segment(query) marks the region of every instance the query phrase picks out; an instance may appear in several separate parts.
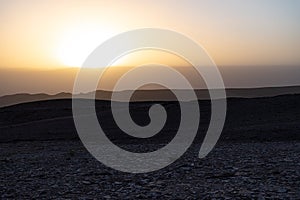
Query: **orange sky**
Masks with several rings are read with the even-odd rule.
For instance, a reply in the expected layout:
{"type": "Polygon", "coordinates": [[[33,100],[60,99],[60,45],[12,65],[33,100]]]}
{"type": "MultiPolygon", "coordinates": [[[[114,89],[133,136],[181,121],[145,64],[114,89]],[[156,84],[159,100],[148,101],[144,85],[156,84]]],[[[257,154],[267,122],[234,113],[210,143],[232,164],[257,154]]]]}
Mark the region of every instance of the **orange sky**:
{"type": "Polygon", "coordinates": [[[298,22],[300,3],[292,0],[282,1],[233,1],[190,1],[178,3],[171,1],[159,1],[155,2],[145,1],[132,1],[128,2],[118,1],[72,1],[46,0],[42,1],[32,0],[0,1],[0,20],[1,24],[0,41],[0,67],[49,67],[80,66],[88,54],[103,41],[119,33],[136,28],[147,27],[153,27],[168,28],[187,35],[195,40],[205,48],[218,65],[277,65],[281,64],[296,65],[300,63],[299,55],[300,47],[299,37],[300,33],[300,26],[298,22]]]}
{"type": "MultiPolygon", "coordinates": [[[[68,67],[79,67],[92,50],[104,41],[117,34],[137,28],[151,27],[171,29],[186,35],[194,40],[204,47],[215,62],[222,69],[225,74],[237,74],[237,76],[230,76],[230,82],[235,84],[224,83],[237,87],[242,86],[298,84],[296,79],[289,82],[276,80],[267,82],[256,80],[258,76],[248,77],[252,82],[245,84],[237,72],[256,70],[254,74],[262,74],[269,69],[274,73],[292,75],[298,73],[300,67],[292,67],[285,71],[285,66],[300,66],[300,36],[300,1],[288,0],[283,1],[277,0],[247,0],[243,1],[235,0],[219,1],[215,0],[207,1],[195,0],[175,2],[170,0],[158,1],[140,1],[136,0],[128,1],[64,0],[5,0],[0,2],[0,60],[1,84],[6,86],[1,88],[0,94],[19,92],[49,92],[70,91],[71,82],[59,88],[58,86],[54,89],[49,86],[45,90],[38,88],[34,90],[42,75],[33,75],[44,70],[63,70],[68,67]],[[25,75],[36,82],[30,84],[24,80],[25,75]],[[17,84],[11,82],[16,80],[21,81],[17,84]],[[233,68],[228,66],[239,66],[239,68],[233,68]]],[[[182,66],[188,64],[179,58],[159,52],[152,52],[148,51],[126,56],[114,64],[118,66],[129,66],[146,61],[160,62],[171,65],[182,66]]],[[[69,69],[69,73],[56,74],[69,80],[73,73],[69,69]]],[[[55,78],[47,80],[49,85],[54,84],[55,78]]],[[[273,79],[267,76],[268,81],[273,79]]]]}

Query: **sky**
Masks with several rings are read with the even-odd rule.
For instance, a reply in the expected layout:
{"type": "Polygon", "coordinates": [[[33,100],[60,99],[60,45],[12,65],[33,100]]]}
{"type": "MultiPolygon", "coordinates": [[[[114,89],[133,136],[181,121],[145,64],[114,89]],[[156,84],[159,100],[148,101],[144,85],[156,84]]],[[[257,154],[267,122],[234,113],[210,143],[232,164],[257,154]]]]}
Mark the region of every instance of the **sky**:
{"type": "MultiPolygon", "coordinates": [[[[71,91],[70,83],[65,83],[61,80],[62,88],[56,87],[50,90],[41,88],[33,89],[34,83],[27,84],[25,75],[36,82],[44,76],[38,71],[53,70],[58,74],[52,76],[64,76],[68,80],[73,80],[74,72],[73,67],[79,67],[92,50],[106,40],[117,34],[134,29],[147,27],[171,29],[188,36],[204,47],[224,75],[225,85],[229,87],[246,87],[278,85],[294,85],[300,83],[294,76],[299,74],[300,68],[300,22],[300,0],[244,0],[176,1],[167,0],[147,1],[124,1],[60,0],[0,0],[0,73],[1,82],[0,95],[21,92],[48,92],[71,91]],[[245,82],[238,73],[249,72],[245,82]],[[281,74],[285,74],[284,78],[275,78],[281,74]],[[12,82],[17,80],[22,87],[12,82]],[[70,73],[65,71],[70,68],[70,73]]],[[[129,66],[151,58],[156,58],[160,62],[164,62],[181,67],[184,63],[173,57],[149,53],[130,56],[118,60],[115,64],[119,66],[129,66]]],[[[50,78],[48,81],[50,85],[55,80],[50,78]]]]}

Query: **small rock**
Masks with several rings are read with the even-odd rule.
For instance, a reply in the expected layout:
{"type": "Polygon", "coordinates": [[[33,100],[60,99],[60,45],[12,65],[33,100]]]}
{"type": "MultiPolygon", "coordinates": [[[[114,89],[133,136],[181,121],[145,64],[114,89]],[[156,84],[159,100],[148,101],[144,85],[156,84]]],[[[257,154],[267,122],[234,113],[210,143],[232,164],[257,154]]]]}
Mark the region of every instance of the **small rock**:
{"type": "Polygon", "coordinates": [[[83,184],[88,185],[92,183],[89,181],[82,181],[83,184]]]}
{"type": "Polygon", "coordinates": [[[106,195],[105,194],[104,199],[111,199],[111,196],[110,195],[106,195]]]}
{"type": "Polygon", "coordinates": [[[283,188],[279,188],[277,191],[277,192],[282,193],[286,193],[287,191],[287,189],[283,188]]]}

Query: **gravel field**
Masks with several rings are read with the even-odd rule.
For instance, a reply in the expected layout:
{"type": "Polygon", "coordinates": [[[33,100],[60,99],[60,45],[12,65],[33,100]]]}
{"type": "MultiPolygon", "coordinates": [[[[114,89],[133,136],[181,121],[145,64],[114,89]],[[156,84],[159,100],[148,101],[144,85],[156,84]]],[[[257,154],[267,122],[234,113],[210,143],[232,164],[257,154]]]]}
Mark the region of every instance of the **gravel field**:
{"type": "MultiPolygon", "coordinates": [[[[178,160],[169,166],[161,170],[144,174],[133,174],[120,172],[105,166],[89,154],[78,138],[73,120],[71,99],[34,102],[7,107],[0,109],[0,199],[55,199],[59,198],[78,199],[225,199],[233,198],[238,199],[300,199],[300,103],[300,95],[286,95],[277,97],[245,99],[228,99],[228,109],[224,129],[217,145],[205,159],[198,159],[198,154],[202,140],[206,133],[210,120],[210,101],[198,101],[201,108],[201,118],[197,135],[191,148],[178,160]]],[[[110,101],[97,101],[96,106],[99,122],[110,140],[124,149],[134,152],[147,152],[156,150],[169,143],[176,134],[180,120],[180,110],[177,102],[159,102],[165,107],[168,117],[165,125],[159,133],[152,137],[144,139],[138,139],[123,133],[116,124],[110,111],[110,101]]],[[[131,104],[130,109],[133,121],[142,126],[149,123],[148,111],[150,107],[157,102],[139,102],[131,104]]]]}
{"type": "MultiPolygon", "coordinates": [[[[164,169],[154,172],[143,174],[134,174],[119,172],[105,166],[92,157],[78,140],[63,141],[36,141],[0,143],[0,193],[2,199],[12,198],[17,199],[75,198],[84,199],[142,199],[157,198],[172,199],[203,199],[220,198],[224,199],[235,198],[259,198],[300,199],[300,165],[299,161],[300,151],[300,141],[291,142],[263,142],[241,143],[225,142],[219,143],[205,159],[198,159],[197,156],[200,146],[196,143],[177,161],[164,169]]],[[[150,145],[130,145],[130,148],[154,148],[150,145]]]]}

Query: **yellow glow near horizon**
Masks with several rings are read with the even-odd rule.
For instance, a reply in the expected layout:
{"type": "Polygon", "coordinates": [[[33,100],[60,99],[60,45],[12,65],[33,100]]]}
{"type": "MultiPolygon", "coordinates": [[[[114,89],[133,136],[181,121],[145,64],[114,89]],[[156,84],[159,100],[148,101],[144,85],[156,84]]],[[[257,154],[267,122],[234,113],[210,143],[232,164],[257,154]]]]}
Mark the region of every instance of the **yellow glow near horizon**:
{"type": "Polygon", "coordinates": [[[112,36],[112,31],[107,29],[103,27],[102,29],[97,26],[93,26],[92,24],[86,24],[78,24],[72,28],[65,31],[59,44],[57,48],[57,57],[61,63],[65,66],[74,67],[80,67],[91,52],[104,41],[112,36]]]}
{"type": "Polygon", "coordinates": [[[49,0],[39,1],[34,0],[20,1],[0,1],[0,21],[1,25],[0,38],[0,68],[46,68],[79,67],[92,50],[104,41],[117,34],[133,29],[149,27],[170,29],[186,35],[203,46],[218,65],[226,66],[230,65],[245,66],[253,65],[258,66],[266,65],[270,66],[277,65],[300,65],[299,57],[300,45],[299,38],[300,28],[298,20],[300,16],[299,10],[300,3],[290,0],[279,2],[254,0],[247,3],[236,1],[231,2],[207,1],[174,2],[170,0],[159,2],[145,1],[99,1],[95,0],[53,1],[49,0]]]}
{"type": "Polygon", "coordinates": [[[189,66],[191,65],[187,61],[180,57],[167,51],[146,49],[144,50],[134,51],[124,55],[112,63],[112,66],[123,66],[134,67],[151,63],[154,64],[161,64],[174,67],[179,66],[189,66]]]}
{"type": "MultiPolygon", "coordinates": [[[[53,94],[61,92],[72,92],[74,81],[79,68],[90,53],[99,45],[108,39],[123,32],[140,28],[160,28],[172,30],[183,34],[203,46],[220,69],[227,87],[255,87],[281,85],[300,85],[299,77],[300,63],[299,55],[300,49],[300,22],[300,1],[290,0],[281,1],[267,0],[238,1],[234,0],[222,1],[173,1],[169,0],[161,1],[145,1],[133,0],[129,1],[113,0],[109,1],[89,0],[66,0],[62,1],[48,0],[39,1],[35,0],[0,0],[0,86],[0,96],[8,94],[23,93],[46,93],[53,94]]],[[[111,65],[123,67],[112,67],[106,77],[103,89],[110,89],[115,81],[132,66],[150,63],[158,63],[173,66],[188,77],[195,81],[195,89],[198,85],[196,74],[188,67],[176,67],[189,65],[182,59],[164,52],[140,51],[142,52],[133,52],[118,59],[111,65]]],[[[92,70],[86,70],[93,74],[92,70]]]]}

